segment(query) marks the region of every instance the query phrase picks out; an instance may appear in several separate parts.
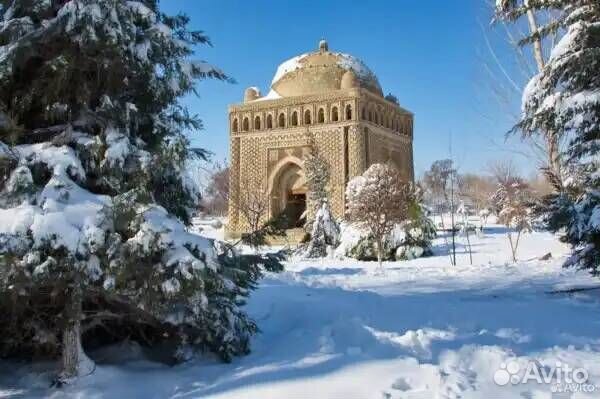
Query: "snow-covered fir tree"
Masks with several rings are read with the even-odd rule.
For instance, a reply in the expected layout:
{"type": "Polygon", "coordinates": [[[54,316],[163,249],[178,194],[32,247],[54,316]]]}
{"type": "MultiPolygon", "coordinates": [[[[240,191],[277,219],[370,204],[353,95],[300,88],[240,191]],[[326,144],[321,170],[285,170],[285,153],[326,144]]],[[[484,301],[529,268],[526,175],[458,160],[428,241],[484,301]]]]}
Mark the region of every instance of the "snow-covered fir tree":
{"type": "Polygon", "coordinates": [[[312,226],[311,235],[304,256],[308,258],[317,258],[326,256],[328,247],[334,248],[339,244],[340,228],[333,215],[327,201],[323,199],[321,206],[317,211],[312,226]]]}
{"type": "MultiPolygon", "coordinates": [[[[328,201],[328,196],[327,187],[329,183],[330,175],[330,168],[328,163],[324,157],[318,152],[317,148],[313,144],[312,151],[304,158],[303,165],[305,173],[308,191],[307,192],[307,221],[305,227],[309,233],[312,229],[312,226],[316,215],[324,202],[328,201]]],[[[309,141],[313,141],[312,137],[309,137],[309,141]]]]}
{"type": "MultiPolygon", "coordinates": [[[[539,130],[555,132],[569,142],[562,157],[564,164],[565,176],[552,176],[558,193],[547,198],[542,208],[550,228],[555,231],[564,231],[563,240],[573,246],[573,253],[566,265],[587,269],[596,274],[600,274],[600,173],[600,65],[600,3],[596,0],[577,0],[529,1],[527,8],[510,0],[498,0],[498,8],[506,18],[513,19],[530,11],[549,10],[557,16],[535,34],[542,37],[557,33],[562,36],[552,49],[549,59],[542,71],[531,79],[523,94],[523,115],[518,127],[528,134],[539,130]]],[[[533,36],[524,40],[531,41],[533,36]]]]}
{"type": "Polygon", "coordinates": [[[195,81],[207,77],[227,79],[223,73],[205,62],[191,60],[193,46],[209,42],[202,32],[188,30],[188,17],[161,14],[157,0],[120,1],[110,0],[0,0],[0,353],[5,355],[43,353],[62,355],[62,382],[92,369],[82,349],[82,335],[98,339],[132,337],[148,344],[167,338],[179,344],[179,355],[191,346],[216,352],[225,360],[248,351],[249,338],[258,328],[239,308],[261,274],[258,262],[277,269],[278,263],[255,256],[252,263],[216,251],[212,241],[189,233],[185,225],[198,198],[194,183],[184,178],[187,161],[200,151],[190,150],[183,130],[198,130],[202,123],[177,101],[184,95],[194,91],[195,81]]]}
{"type": "Polygon", "coordinates": [[[423,202],[423,190],[417,185],[413,185],[410,191],[407,212],[407,219],[403,226],[405,236],[402,243],[404,246],[419,247],[423,249],[423,254],[427,255],[431,254],[432,241],[437,237],[437,230],[433,221],[427,214],[426,208],[423,202]]]}

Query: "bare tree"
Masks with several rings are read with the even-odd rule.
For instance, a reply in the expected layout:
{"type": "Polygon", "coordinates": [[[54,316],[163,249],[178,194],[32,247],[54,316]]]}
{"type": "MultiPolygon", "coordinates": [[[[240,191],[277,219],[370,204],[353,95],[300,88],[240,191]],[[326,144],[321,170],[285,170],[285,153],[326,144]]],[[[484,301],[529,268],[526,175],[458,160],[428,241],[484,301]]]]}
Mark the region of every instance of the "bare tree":
{"type": "Polygon", "coordinates": [[[456,173],[456,171],[453,166],[453,161],[450,159],[445,159],[443,160],[438,160],[433,162],[429,170],[424,174],[422,183],[424,188],[436,210],[440,212],[444,212],[444,207],[447,206],[450,188],[450,184],[456,173]]]}
{"type": "Polygon", "coordinates": [[[499,221],[507,226],[508,229],[507,234],[510,245],[513,262],[517,262],[517,253],[520,239],[522,234],[532,230],[530,218],[531,202],[532,197],[530,188],[524,180],[519,177],[514,177],[503,181],[499,181],[497,190],[492,199],[498,211],[499,221]]]}
{"type": "Polygon", "coordinates": [[[393,166],[385,164],[373,164],[363,174],[352,179],[348,184],[346,191],[347,203],[347,215],[350,221],[368,229],[376,241],[378,262],[381,267],[384,253],[385,241],[396,224],[406,220],[408,208],[408,185],[402,182],[400,175],[393,166]]]}
{"type": "Polygon", "coordinates": [[[496,182],[497,183],[502,183],[511,182],[515,180],[519,175],[518,171],[515,165],[511,159],[506,159],[502,160],[498,160],[488,163],[488,169],[490,173],[496,182]]]}
{"type": "Polygon", "coordinates": [[[475,209],[477,213],[489,206],[489,200],[495,190],[495,184],[491,181],[490,176],[487,176],[470,173],[468,174],[461,174],[459,178],[459,194],[461,198],[469,201],[475,209]]]}
{"type": "Polygon", "coordinates": [[[247,181],[242,183],[241,187],[245,187],[245,189],[240,191],[237,208],[243,219],[248,226],[248,231],[242,238],[255,248],[257,248],[263,243],[261,232],[267,220],[269,205],[269,196],[267,190],[263,187],[251,188],[255,186],[250,184],[247,181]]]}
{"type": "Polygon", "coordinates": [[[472,249],[470,238],[469,233],[470,235],[469,227],[470,229],[469,220],[469,210],[466,205],[462,200],[456,212],[462,217],[462,221],[461,232],[465,235],[467,244],[466,246],[469,254],[469,260],[471,265],[473,264],[472,249]]]}
{"type": "MultiPolygon", "coordinates": [[[[449,180],[449,194],[447,197],[447,202],[449,202],[449,207],[451,223],[450,229],[451,235],[452,250],[451,255],[451,264],[456,266],[456,236],[457,230],[455,220],[455,215],[457,207],[457,197],[456,199],[457,191],[457,180],[458,174],[456,169],[452,169],[449,180]]],[[[450,146],[450,152],[452,152],[450,146]]]]}
{"type": "Polygon", "coordinates": [[[206,197],[204,201],[204,207],[209,213],[223,216],[227,213],[229,198],[229,166],[225,163],[216,163],[210,177],[206,191],[206,197]]]}
{"type": "Polygon", "coordinates": [[[484,208],[479,211],[478,214],[480,221],[480,227],[479,231],[483,234],[484,230],[486,226],[491,212],[490,212],[489,208],[484,208]]]}
{"type": "MultiPolygon", "coordinates": [[[[423,179],[423,185],[431,197],[435,209],[439,211],[441,223],[441,228],[445,231],[444,211],[450,211],[450,223],[451,243],[450,260],[452,265],[456,265],[456,230],[454,216],[456,209],[456,198],[458,193],[457,180],[458,175],[452,159],[436,160],[431,166],[429,171],[426,172],[423,179]]],[[[448,239],[444,237],[447,246],[449,246],[448,239]]]]}

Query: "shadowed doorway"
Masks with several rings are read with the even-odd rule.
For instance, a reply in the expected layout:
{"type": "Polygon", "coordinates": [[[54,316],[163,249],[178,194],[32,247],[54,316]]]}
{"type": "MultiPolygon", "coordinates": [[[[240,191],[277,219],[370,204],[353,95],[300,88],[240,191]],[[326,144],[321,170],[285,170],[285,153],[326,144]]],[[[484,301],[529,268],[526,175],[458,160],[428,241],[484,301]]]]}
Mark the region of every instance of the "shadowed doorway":
{"type": "Polygon", "coordinates": [[[272,216],[284,215],[287,222],[286,228],[294,228],[303,227],[306,220],[306,197],[307,191],[306,180],[304,172],[300,166],[295,163],[290,162],[281,167],[277,173],[273,183],[271,194],[271,202],[272,216]]]}

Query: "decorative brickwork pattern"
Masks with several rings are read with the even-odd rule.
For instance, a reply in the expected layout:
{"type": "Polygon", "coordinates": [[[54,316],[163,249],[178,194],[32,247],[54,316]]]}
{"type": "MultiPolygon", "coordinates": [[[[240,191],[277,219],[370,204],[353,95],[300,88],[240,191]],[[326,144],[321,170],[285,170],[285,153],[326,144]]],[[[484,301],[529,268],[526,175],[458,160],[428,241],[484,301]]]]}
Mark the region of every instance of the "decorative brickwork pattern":
{"type": "MultiPolygon", "coordinates": [[[[230,154],[231,162],[230,204],[228,234],[235,237],[248,229],[240,216],[236,205],[242,190],[263,190],[274,199],[279,187],[273,187],[279,175],[285,172],[286,165],[299,165],[314,145],[330,166],[329,199],[333,213],[338,218],[343,218],[345,209],[345,199],[344,195],[346,182],[353,177],[362,174],[369,165],[376,162],[393,162],[407,180],[413,180],[412,137],[412,114],[397,105],[361,88],[354,88],[311,95],[256,101],[230,106],[229,113],[231,144],[230,154]],[[284,126],[280,126],[280,118],[284,119],[284,126]],[[306,118],[307,111],[310,116],[310,124],[306,118]]],[[[272,217],[275,208],[271,206],[267,217],[272,217]]]]}

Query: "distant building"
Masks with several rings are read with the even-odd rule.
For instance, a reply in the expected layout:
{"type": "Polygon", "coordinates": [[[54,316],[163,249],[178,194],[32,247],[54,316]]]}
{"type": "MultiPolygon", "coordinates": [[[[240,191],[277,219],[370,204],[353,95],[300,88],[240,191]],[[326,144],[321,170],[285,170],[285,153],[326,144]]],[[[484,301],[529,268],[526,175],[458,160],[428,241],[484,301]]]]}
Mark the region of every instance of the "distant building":
{"type": "Polygon", "coordinates": [[[243,103],[229,106],[230,142],[230,198],[228,235],[236,236],[248,229],[239,211],[239,201],[245,190],[264,192],[268,197],[268,218],[284,212],[293,217],[289,228],[299,227],[302,223],[301,216],[305,211],[307,189],[302,160],[314,147],[330,163],[329,199],[334,215],[339,218],[343,217],[345,206],[345,186],[349,179],[362,173],[373,163],[392,162],[407,181],[413,181],[413,114],[399,106],[397,102],[385,99],[376,76],[362,61],[350,55],[329,51],[327,43],[321,40],[317,51],[294,57],[279,66],[271,84],[271,91],[262,98],[257,88],[246,88],[243,103]]]}

